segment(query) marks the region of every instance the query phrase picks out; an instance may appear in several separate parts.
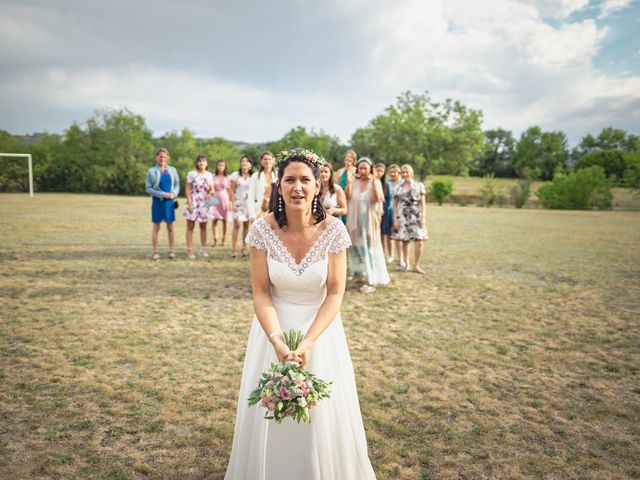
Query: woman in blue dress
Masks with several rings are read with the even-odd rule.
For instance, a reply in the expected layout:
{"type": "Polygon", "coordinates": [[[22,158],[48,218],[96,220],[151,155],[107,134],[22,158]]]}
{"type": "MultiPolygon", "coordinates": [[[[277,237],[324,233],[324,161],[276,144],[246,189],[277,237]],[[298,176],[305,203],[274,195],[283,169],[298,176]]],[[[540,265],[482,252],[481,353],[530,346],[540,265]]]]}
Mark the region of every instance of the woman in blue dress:
{"type": "Polygon", "coordinates": [[[175,259],[174,246],[174,230],[173,225],[175,221],[175,204],[180,188],[180,182],[177,170],[173,167],[168,165],[169,157],[169,152],[164,148],[159,148],[156,153],[156,158],[157,164],[148,170],[146,180],[146,192],[152,196],[152,247],[153,251],[152,260],[160,260],[160,255],[158,251],[158,236],[162,222],[166,223],[167,227],[169,250],[168,255],[170,259],[175,259]]]}

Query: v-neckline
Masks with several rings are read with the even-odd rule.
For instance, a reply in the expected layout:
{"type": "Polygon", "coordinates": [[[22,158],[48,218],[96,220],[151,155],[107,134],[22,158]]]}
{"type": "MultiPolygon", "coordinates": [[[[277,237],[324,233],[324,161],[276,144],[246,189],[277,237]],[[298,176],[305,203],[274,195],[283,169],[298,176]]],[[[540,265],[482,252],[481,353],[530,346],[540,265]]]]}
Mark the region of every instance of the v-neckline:
{"type": "Polygon", "coordinates": [[[284,242],[279,236],[276,231],[274,227],[265,218],[264,222],[268,227],[274,236],[284,252],[285,252],[293,264],[295,268],[300,268],[305,262],[305,261],[309,255],[313,250],[317,242],[321,239],[324,234],[331,226],[336,220],[333,219],[329,221],[327,225],[318,233],[301,259],[300,262],[297,262],[295,256],[291,254],[288,248],[284,242]]]}

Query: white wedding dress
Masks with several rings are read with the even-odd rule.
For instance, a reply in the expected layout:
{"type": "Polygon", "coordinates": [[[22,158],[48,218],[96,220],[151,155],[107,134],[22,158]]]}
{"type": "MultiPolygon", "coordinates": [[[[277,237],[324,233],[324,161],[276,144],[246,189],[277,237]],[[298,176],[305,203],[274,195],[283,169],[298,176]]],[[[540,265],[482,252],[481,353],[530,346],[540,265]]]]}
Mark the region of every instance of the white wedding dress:
{"type": "MultiPolygon", "coordinates": [[[[296,422],[288,417],[280,424],[264,419],[265,409],[259,406],[248,407],[247,400],[263,371],[277,361],[273,348],[255,316],[250,331],[243,368],[231,454],[225,480],[279,480],[295,478],[309,480],[347,480],[376,479],[368,456],[366,440],[357,394],[354,374],[340,314],[335,319],[315,343],[307,369],[327,381],[331,381],[331,397],[323,400],[310,411],[311,424],[296,422]]],[[[301,262],[297,264],[273,229],[262,217],[253,223],[247,237],[247,244],[267,252],[272,299],[282,330],[298,329],[305,333],[313,321],[325,297],[329,255],[343,251],[351,244],[343,223],[333,218],[319,235],[301,262]]]]}

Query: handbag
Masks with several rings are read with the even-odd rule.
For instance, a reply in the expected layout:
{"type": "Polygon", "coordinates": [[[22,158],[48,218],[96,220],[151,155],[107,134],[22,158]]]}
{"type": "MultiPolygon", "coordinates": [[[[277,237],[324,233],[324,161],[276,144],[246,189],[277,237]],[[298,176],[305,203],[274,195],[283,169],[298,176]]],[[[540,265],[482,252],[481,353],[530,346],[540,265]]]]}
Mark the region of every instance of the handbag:
{"type": "Polygon", "coordinates": [[[179,203],[177,199],[174,202],[174,209],[178,209],[179,205],[179,203]]]}

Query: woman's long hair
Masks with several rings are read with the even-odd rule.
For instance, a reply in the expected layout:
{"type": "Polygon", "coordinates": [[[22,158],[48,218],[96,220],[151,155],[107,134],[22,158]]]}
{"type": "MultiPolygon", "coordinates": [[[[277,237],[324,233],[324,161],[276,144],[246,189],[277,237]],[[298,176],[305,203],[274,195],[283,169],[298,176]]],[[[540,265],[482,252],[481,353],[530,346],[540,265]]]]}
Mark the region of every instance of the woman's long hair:
{"type": "Polygon", "coordinates": [[[379,163],[375,165],[374,169],[378,167],[378,166],[382,166],[385,167],[385,172],[381,178],[380,179],[380,183],[381,181],[384,196],[386,199],[389,195],[389,188],[386,179],[386,175],[387,171],[386,167],[383,163],[379,163]]]}
{"type": "Polygon", "coordinates": [[[248,155],[243,155],[241,158],[239,166],[238,171],[239,176],[242,176],[242,162],[245,158],[251,165],[248,173],[250,177],[253,173],[253,165],[251,159],[248,155]]]}
{"type": "Polygon", "coordinates": [[[269,155],[275,160],[275,157],[272,152],[268,151],[264,151],[260,154],[259,159],[259,171],[258,178],[262,174],[264,169],[261,163],[264,156],[269,155]]]}
{"type": "MultiPolygon", "coordinates": [[[[331,195],[335,194],[335,187],[333,181],[334,172],[332,167],[330,163],[326,163],[328,164],[322,167],[327,168],[330,170],[329,184],[329,191],[331,195]]],[[[323,197],[325,193],[323,189],[322,180],[321,183],[320,188],[320,192],[319,196],[322,198],[323,197]]]]}
{"type": "MultiPolygon", "coordinates": [[[[319,168],[314,164],[309,161],[303,156],[294,156],[280,163],[277,173],[278,180],[274,184],[271,192],[271,196],[269,204],[269,211],[273,213],[277,224],[283,231],[287,225],[286,211],[284,205],[280,212],[279,205],[280,195],[278,192],[281,180],[287,166],[294,162],[299,162],[308,166],[312,171],[315,180],[320,180],[320,175],[319,168]]],[[[314,224],[318,224],[326,218],[326,213],[322,206],[319,196],[315,196],[313,201],[316,207],[316,211],[314,215],[315,219],[314,224]]]]}
{"type": "Polygon", "coordinates": [[[222,173],[222,175],[226,177],[227,175],[227,165],[226,161],[221,159],[216,162],[216,170],[215,175],[218,175],[218,165],[222,163],[223,163],[225,167],[222,173]]]}

